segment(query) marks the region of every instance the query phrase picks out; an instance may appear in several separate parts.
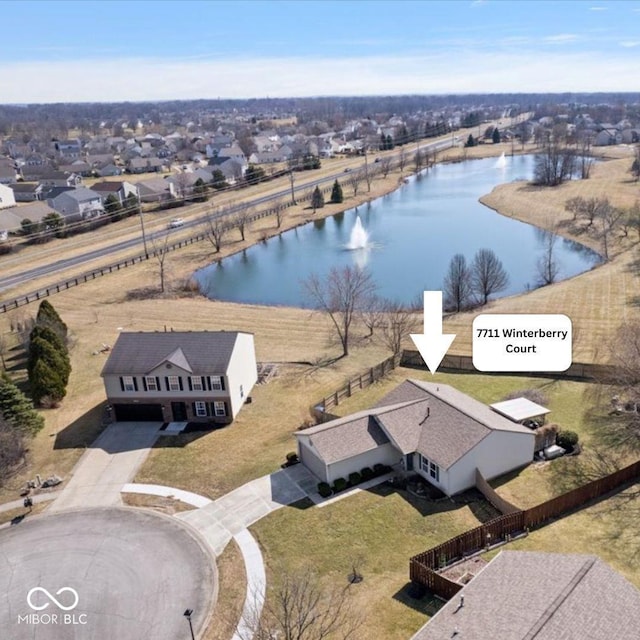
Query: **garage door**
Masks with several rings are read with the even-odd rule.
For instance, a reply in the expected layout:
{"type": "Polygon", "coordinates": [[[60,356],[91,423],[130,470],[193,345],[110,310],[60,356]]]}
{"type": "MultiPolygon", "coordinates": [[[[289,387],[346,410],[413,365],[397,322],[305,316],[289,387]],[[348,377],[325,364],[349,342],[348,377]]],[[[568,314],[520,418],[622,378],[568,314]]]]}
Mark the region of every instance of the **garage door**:
{"type": "Polygon", "coordinates": [[[152,421],[163,422],[162,405],[158,404],[114,404],[114,413],[116,421],[152,421]]]}

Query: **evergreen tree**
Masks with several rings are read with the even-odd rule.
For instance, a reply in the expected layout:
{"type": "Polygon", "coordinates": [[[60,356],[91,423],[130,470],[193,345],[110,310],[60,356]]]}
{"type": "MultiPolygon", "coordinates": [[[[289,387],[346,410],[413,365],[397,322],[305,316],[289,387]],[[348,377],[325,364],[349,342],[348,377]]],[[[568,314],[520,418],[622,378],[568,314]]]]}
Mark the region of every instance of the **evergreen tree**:
{"type": "Polygon", "coordinates": [[[193,186],[193,193],[197,196],[196,200],[202,202],[206,201],[208,199],[207,188],[202,178],[198,178],[195,182],[193,186]]]}
{"type": "Polygon", "coordinates": [[[65,343],[67,338],[68,330],[67,326],[62,320],[57,312],[48,300],[44,300],[40,303],[36,319],[36,326],[49,328],[54,331],[61,340],[65,343]]]}
{"type": "Polygon", "coordinates": [[[476,142],[472,134],[469,134],[468,138],[464,146],[467,147],[472,147],[476,146],[476,142]]]}
{"type": "Polygon", "coordinates": [[[0,414],[10,425],[18,430],[22,435],[29,436],[33,436],[43,428],[44,424],[44,418],[34,408],[32,403],[9,378],[4,377],[0,379],[0,414]]]}
{"type": "Polygon", "coordinates": [[[392,150],[394,147],[394,141],[391,135],[389,133],[386,138],[386,149],[388,150],[392,150]]]}
{"type": "Polygon", "coordinates": [[[136,215],[140,213],[139,205],[139,201],[137,196],[131,191],[126,197],[124,201],[124,211],[127,216],[136,215]]]}
{"type": "Polygon", "coordinates": [[[317,208],[320,208],[324,207],[324,196],[317,185],[312,195],[311,204],[315,213],[317,208]]]}
{"type": "MultiPolygon", "coordinates": [[[[55,341],[37,335],[33,338],[33,331],[30,341],[27,365],[27,369],[30,383],[34,371],[38,362],[43,361],[56,370],[65,386],[68,383],[71,367],[68,354],[65,348],[60,349],[61,343],[55,334],[50,329],[42,329],[46,334],[48,338],[55,337],[55,341]]],[[[38,330],[37,326],[34,331],[38,330]]]]}
{"type": "Polygon", "coordinates": [[[262,181],[265,177],[265,171],[260,167],[253,164],[249,164],[247,169],[245,173],[245,178],[246,182],[250,185],[254,185],[262,181]]]}
{"type": "Polygon", "coordinates": [[[118,198],[113,194],[109,194],[109,196],[105,199],[104,204],[104,208],[107,215],[110,215],[111,219],[114,221],[120,220],[122,217],[121,213],[122,209],[122,206],[118,198]]]}
{"type": "Polygon", "coordinates": [[[344,198],[343,196],[343,192],[342,188],[337,179],[336,179],[333,185],[330,199],[331,203],[342,203],[344,198]]]}
{"type": "Polygon", "coordinates": [[[212,173],[211,185],[214,189],[219,190],[228,187],[224,174],[221,169],[215,169],[212,173]]]}
{"type": "Polygon", "coordinates": [[[495,145],[496,144],[501,142],[501,135],[499,130],[496,126],[493,130],[492,137],[492,141],[495,145]]]}
{"type": "Polygon", "coordinates": [[[61,377],[57,372],[55,368],[49,365],[43,358],[37,361],[30,377],[31,394],[34,402],[40,404],[47,398],[52,402],[57,403],[65,397],[66,393],[66,386],[61,377]]]}

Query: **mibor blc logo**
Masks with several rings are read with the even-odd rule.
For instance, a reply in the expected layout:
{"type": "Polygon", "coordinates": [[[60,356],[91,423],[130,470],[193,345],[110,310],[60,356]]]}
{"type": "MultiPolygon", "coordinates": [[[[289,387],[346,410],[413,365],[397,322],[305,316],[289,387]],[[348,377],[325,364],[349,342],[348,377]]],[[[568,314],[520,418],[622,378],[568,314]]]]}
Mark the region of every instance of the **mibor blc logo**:
{"type": "Polygon", "coordinates": [[[65,613],[54,612],[52,608],[46,613],[30,613],[23,615],[18,615],[18,624],[43,625],[82,625],[87,624],[87,614],[68,613],[77,607],[79,602],[78,592],[72,587],[62,587],[53,594],[45,588],[39,586],[31,589],[27,594],[26,600],[29,607],[36,612],[41,612],[52,606],[65,613]]]}

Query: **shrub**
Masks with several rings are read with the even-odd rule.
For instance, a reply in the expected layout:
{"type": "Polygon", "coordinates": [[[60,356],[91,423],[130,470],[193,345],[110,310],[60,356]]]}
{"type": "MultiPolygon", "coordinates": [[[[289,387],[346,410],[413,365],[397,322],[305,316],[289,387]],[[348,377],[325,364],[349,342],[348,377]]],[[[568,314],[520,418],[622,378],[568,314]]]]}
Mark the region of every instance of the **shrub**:
{"type": "Polygon", "coordinates": [[[325,498],[330,496],[333,493],[329,484],[325,482],[320,482],[317,486],[318,493],[319,493],[321,497],[325,498]]]}
{"type": "Polygon", "coordinates": [[[568,450],[572,450],[578,442],[579,438],[578,434],[572,431],[566,430],[558,432],[556,440],[557,444],[561,447],[568,450]]]}
{"type": "Polygon", "coordinates": [[[337,493],[345,490],[348,486],[348,485],[347,481],[343,478],[338,478],[334,481],[333,488],[334,493],[337,493]]]}
{"type": "Polygon", "coordinates": [[[349,474],[349,482],[353,487],[363,481],[360,473],[356,472],[353,472],[349,474]]]}
{"type": "Polygon", "coordinates": [[[383,475],[391,471],[391,467],[387,465],[379,463],[378,463],[373,466],[374,475],[377,476],[383,475]]]}
{"type": "Polygon", "coordinates": [[[365,467],[360,471],[363,482],[370,479],[374,477],[374,473],[372,469],[369,467],[365,467]]]}
{"type": "Polygon", "coordinates": [[[291,465],[299,462],[298,456],[296,452],[290,452],[286,454],[286,459],[287,463],[291,465]]]}

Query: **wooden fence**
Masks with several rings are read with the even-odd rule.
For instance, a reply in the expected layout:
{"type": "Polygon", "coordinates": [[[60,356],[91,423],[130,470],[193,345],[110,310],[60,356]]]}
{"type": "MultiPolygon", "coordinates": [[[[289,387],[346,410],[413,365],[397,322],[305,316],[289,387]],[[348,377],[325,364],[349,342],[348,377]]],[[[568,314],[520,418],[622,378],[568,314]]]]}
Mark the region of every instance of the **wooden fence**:
{"type": "Polygon", "coordinates": [[[392,356],[351,379],[343,386],[322,399],[314,405],[314,409],[323,413],[327,413],[331,409],[336,406],[343,400],[352,396],[356,391],[364,389],[385,376],[398,365],[398,360],[396,356],[392,356]]]}
{"type": "MultiPolygon", "coordinates": [[[[574,362],[565,372],[539,372],[509,373],[509,375],[520,375],[528,377],[547,377],[592,380],[605,379],[611,374],[611,367],[607,365],[574,362]]],[[[439,367],[439,371],[466,372],[478,372],[473,365],[472,357],[467,355],[456,355],[446,354],[439,367]]],[[[427,368],[418,350],[404,350],[400,362],[401,366],[421,368],[427,368]]]]}
{"type": "Polygon", "coordinates": [[[442,598],[451,599],[463,586],[436,572],[449,564],[501,541],[508,541],[513,535],[545,525],[552,519],[565,514],[579,507],[583,507],[592,500],[599,498],[629,482],[636,480],[640,475],[640,460],[626,467],[602,478],[593,481],[532,508],[500,516],[494,519],[411,558],[409,570],[411,581],[420,584],[442,598]]]}
{"type": "Polygon", "coordinates": [[[479,469],[476,468],[476,488],[482,493],[489,503],[504,515],[515,513],[520,511],[520,509],[498,494],[482,475],[479,469]]]}

